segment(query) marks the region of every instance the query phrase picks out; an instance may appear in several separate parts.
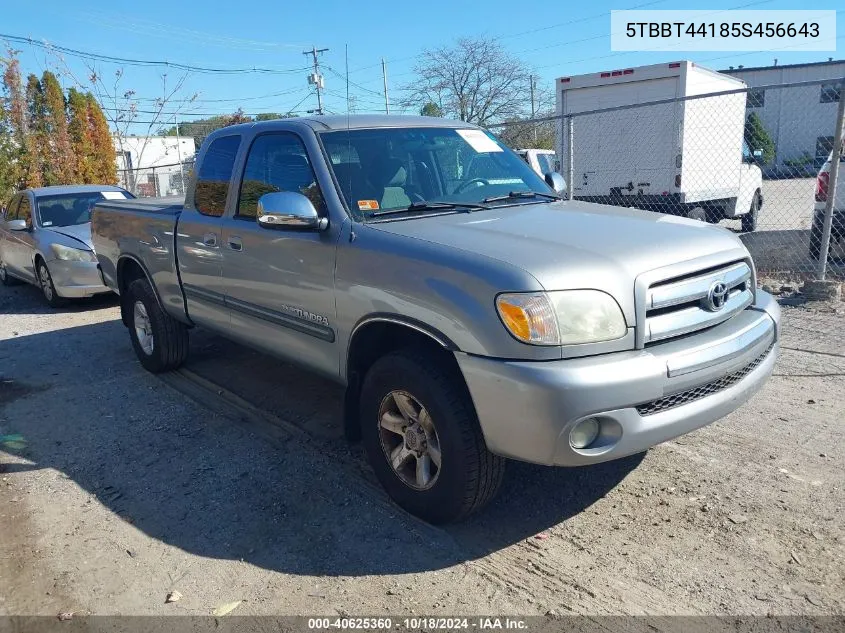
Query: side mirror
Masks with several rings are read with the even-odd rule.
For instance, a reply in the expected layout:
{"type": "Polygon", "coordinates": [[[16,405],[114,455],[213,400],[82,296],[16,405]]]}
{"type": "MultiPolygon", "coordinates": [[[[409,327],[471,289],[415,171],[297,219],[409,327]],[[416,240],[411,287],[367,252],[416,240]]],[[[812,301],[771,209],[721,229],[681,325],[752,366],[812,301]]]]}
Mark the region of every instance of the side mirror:
{"type": "Polygon", "coordinates": [[[257,206],[257,221],[260,226],[271,229],[290,229],[323,231],[328,225],[328,219],[319,217],[317,211],[311,201],[305,196],[296,192],[275,192],[264,194],[259,198],[257,206]]]}
{"type": "Polygon", "coordinates": [[[544,180],[555,193],[560,194],[566,191],[567,186],[563,176],[556,172],[551,172],[545,175],[544,180]]]}
{"type": "Polygon", "coordinates": [[[29,228],[25,219],[14,219],[6,222],[6,228],[11,231],[27,231],[29,228]]]}

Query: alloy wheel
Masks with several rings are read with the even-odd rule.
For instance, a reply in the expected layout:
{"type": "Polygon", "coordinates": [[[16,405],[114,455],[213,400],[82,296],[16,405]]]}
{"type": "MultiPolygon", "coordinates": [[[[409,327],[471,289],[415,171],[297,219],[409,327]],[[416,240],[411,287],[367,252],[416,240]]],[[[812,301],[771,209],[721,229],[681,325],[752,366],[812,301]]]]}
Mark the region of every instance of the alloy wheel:
{"type": "Polygon", "coordinates": [[[54,293],[50,274],[46,264],[42,263],[39,268],[39,279],[43,294],[48,301],[52,301],[54,293]]]}
{"type": "Polygon", "coordinates": [[[437,480],[441,470],[441,455],[440,442],[433,420],[423,405],[412,395],[404,391],[392,391],[382,401],[378,414],[379,436],[384,454],[393,471],[403,483],[416,490],[423,490],[431,488],[437,480]]]}
{"type": "Polygon", "coordinates": [[[154,348],[154,339],[151,322],[144,304],[140,301],[136,301],[134,305],[133,316],[133,321],[135,333],[139,344],[144,353],[148,355],[152,355],[154,348]]]}

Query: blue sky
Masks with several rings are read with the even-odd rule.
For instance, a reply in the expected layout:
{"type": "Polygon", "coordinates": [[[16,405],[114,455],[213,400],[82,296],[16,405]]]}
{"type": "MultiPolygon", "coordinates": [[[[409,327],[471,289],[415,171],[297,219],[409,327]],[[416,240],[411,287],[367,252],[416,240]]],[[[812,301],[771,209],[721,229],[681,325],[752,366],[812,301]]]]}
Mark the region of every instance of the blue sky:
{"type": "MultiPolygon", "coordinates": [[[[734,65],[769,65],[776,56],[780,64],[840,59],[845,38],[845,11],[837,13],[838,52],[694,53],[611,53],[609,10],[634,8],[722,10],[736,8],[764,10],[804,8],[804,3],[775,0],[709,0],[697,3],[672,0],[618,0],[614,2],[539,2],[440,0],[409,2],[380,0],[356,3],[328,0],[313,3],[258,0],[242,4],[217,0],[187,3],[158,0],[137,0],[131,3],[100,0],[44,1],[35,8],[31,3],[15,2],[4,6],[1,32],[100,54],[148,60],[164,60],[222,68],[258,67],[292,71],[284,74],[189,74],[176,99],[199,95],[194,103],[178,106],[190,113],[221,114],[242,107],[246,113],[313,109],[317,99],[308,93],[305,66],[310,62],[301,52],[314,45],[331,49],[322,56],[327,93],[325,104],[328,111],[345,112],[344,49],[348,44],[351,91],[361,112],[383,108],[381,58],[387,59],[390,92],[398,98],[400,87],[412,80],[415,57],[422,49],[448,44],[460,35],[499,38],[504,47],[536,70],[541,87],[551,88],[556,77],[687,58],[716,69],[734,65]]],[[[143,103],[162,95],[162,69],[124,65],[119,91],[134,90],[143,103]]],[[[24,72],[38,73],[57,64],[56,56],[26,44],[16,44],[24,72]]],[[[83,84],[89,71],[84,60],[65,55],[63,64],[83,84]]],[[[110,87],[120,64],[94,63],[110,87]]],[[[836,9],[839,2],[817,0],[812,9],[836,9]]],[[[167,80],[170,87],[185,73],[170,69],[167,80]]],[[[62,79],[66,86],[74,83],[69,75],[62,79]]]]}

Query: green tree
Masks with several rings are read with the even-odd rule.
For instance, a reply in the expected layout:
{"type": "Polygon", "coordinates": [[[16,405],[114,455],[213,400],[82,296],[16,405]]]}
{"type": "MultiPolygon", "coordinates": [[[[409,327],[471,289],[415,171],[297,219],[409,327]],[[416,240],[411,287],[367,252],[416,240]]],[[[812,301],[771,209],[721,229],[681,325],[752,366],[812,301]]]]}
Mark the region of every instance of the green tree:
{"type": "Polygon", "coordinates": [[[88,92],[85,96],[87,108],[87,117],[91,142],[92,156],[91,161],[93,175],[97,184],[117,184],[117,176],[114,144],[107,120],[99,104],[92,93],[88,92]]]}
{"type": "Polygon", "coordinates": [[[2,59],[3,72],[2,81],[2,100],[0,100],[0,204],[5,204],[12,195],[23,186],[23,158],[26,139],[26,106],[23,94],[16,51],[9,49],[7,57],[2,59]]]}
{"type": "Polygon", "coordinates": [[[48,142],[47,146],[49,153],[44,163],[44,179],[46,185],[72,184],[75,179],[74,158],[68,128],[67,106],[64,94],[56,76],[51,71],[44,71],[41,80],[41,86],[43,93],[43,126],[48,142]]]}
{"type": "Polygon", "coordinates": [[[93,144],[88,123],[88,105],[85,95],[73,87],[68,90],[68,128],[71,146],[74,157],[74,180],[79,183],[90,184],[96,182],[96,176],[93,158],[93,144]]]}
{"type": "Polygon", "coordinates": [[[775,154],[775,144],[757,113],[752,112],[748,116],[745,124],[744,139],[752,153],[753,151],[762,150],[762,160],[764,164],[769,164],[774,160],[775,154]]]}
{"type": "Polygon", "coordinates": [[[45,128],[43,93],[39,79],[34,74],[30,74],[27,78],[25,94],[27,113],[24,132],[26,142],[24,146],[24,178],[26,187],[39,187],[44,185],[45,162],[49,156],[48,140],[45,128]]]}
{"type": "Polygon", "coordinates": [[[443,117],[443,112],[441,108],[435,103],[430,101],[423,105],[420,111],[420,116],[437,117],[443,117]]]}

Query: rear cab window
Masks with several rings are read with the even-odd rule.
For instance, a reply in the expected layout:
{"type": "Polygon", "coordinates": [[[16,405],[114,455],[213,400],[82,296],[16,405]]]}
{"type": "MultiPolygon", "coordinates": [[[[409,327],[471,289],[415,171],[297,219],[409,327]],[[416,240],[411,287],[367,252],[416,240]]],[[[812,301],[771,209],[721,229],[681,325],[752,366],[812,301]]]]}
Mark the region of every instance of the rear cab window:
{"type": "Polygon", "coordinates": [[[216,138],[209,147],[202,160],[196,181],[194,196],[194,205],[198,212],[206,216],[220,217],[224,216],[235,160],[241,140],[241,135],[229,135],[216,138]]]}

